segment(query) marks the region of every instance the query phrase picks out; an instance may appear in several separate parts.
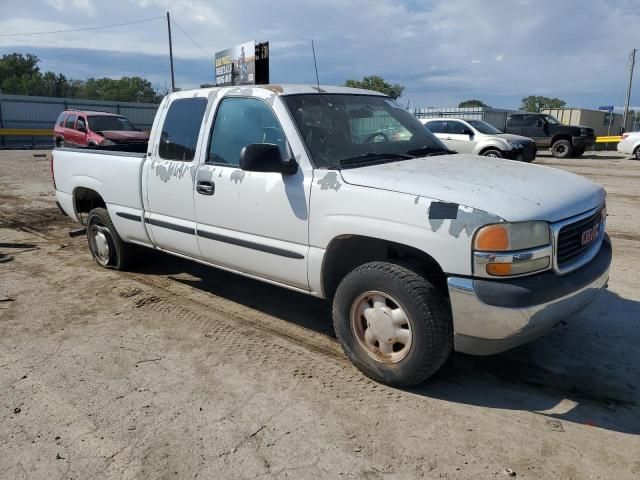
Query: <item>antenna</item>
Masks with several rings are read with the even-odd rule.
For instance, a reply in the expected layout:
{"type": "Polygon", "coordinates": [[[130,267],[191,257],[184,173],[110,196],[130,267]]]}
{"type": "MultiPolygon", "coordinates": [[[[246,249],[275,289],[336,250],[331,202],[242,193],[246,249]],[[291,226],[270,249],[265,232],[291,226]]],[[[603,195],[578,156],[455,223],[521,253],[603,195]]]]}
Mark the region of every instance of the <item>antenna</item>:
{"type": "Polygon", "coordinates": [[[311,42],[312,46],[312,50],[313,54],[315,71],[316,79],[317,83],[318,93],[320,93],[320,88],[318,72],[317,65],[315,49],[314,45],[314,41],[312,40],[311,42]]]}

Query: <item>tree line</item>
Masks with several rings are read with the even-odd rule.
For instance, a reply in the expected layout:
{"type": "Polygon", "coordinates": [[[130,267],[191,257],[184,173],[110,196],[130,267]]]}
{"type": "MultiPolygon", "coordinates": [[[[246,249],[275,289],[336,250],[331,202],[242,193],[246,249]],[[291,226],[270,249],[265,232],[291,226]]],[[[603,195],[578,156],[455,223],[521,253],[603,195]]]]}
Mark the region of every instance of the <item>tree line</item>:
{"type": "MultiPolygon", "coordinates": [[[[39,67],[40,60],[36,55],[12,53],[3,55],[0,59],[0,93],[103,100],[134,102],[159,103],[168,90],[160,91],[147,80],[138,76],[116,79],[106,78],[90,78],[86,80],[70,79],[64,75],[50,71],[42,72],[39,67]]],[[[396,99],[402,95],[405,87],[397,83],[391,84],[379,76],[366,76],[361,80],[347,79],[344,86],[377,91],[396,99]]],[[[532,112],[539,112],[544,109],[563,108],[567,104],[563,99],[531,95],[522,99],[520,110],[532,112]]],[[[490,107],[480,99],[469,99],[459,103],[458,107],[490,107]]]]}
{"type": "Polygon", "coordinates": [[[39,67],[40,60],[36,55],[12,53],[4,55],[0,59],[0,93],[10,94],[105,100],[131,102],[159,103],[162,98],[167,92],[162,92],[155,89],[149,81],[140,77],[123,77],[119,79],[103,78],[90,78],[86,80],[69,79],[65,75],[50,71],[42,72],[39,67]]]}

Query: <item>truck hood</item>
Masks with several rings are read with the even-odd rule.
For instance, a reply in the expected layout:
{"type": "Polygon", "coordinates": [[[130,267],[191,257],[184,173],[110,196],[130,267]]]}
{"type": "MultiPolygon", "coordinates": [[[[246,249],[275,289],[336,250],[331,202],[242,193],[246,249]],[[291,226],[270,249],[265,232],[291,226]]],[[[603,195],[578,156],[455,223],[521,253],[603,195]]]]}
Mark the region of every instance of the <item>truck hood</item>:
{"type": "Polygon", "coordinates": [[[149,132],[137,131],[100,131],[99,134],[106,138],[118,143],[137,142],[144,142],[149,140],[149,132]]]}
{"type": "Polygon", "coordinates": [[[341,170],[342,179],[349,184],[398,192],[441,201],[455,203],[487,212],[509,221],[543,220],[554,222],[582,213],[598,206],[604,202],[606,194],[602,187],[580,176],[554,168],[508,160],[465,154],[456,154],[419,158],[365,167],[341,170]]]}

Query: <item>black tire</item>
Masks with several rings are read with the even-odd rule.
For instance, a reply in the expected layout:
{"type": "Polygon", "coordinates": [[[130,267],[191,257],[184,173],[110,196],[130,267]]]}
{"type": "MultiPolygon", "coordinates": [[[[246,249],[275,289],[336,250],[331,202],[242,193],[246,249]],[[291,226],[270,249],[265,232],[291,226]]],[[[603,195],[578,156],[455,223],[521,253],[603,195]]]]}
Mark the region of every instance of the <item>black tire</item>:
{"type": "Polygon", "coordinates": [[[636,148],[634,152],[634,157],[636,160],[640,160],[640,146],[636,148]]]}
{"type": "Polygon", "coordinates": [[[64,139],[62,138],[58,138],[56,142],[56,147],[59,148],[64,148],[64,139]]]}
{"type": "Polygon", "coordinates": [[[554,142],[551,146],[551,151],[552,155],[556,158],[566,158],[572,156],[573,148],[571,142],[567,140],[562,139],[554,142]]]}
{"type": "Polygon", "coordinates": [[[582,156],[585,152],[586,151],[585,147],[577,147],[573,149],[572,156],[574,157],[578,157],[582,156]]]}
{"type": "MultiPolygon", "coordinates": [[[[344,278],[337,289],[333,303],[333,318],[336,335],[346,355],[356,367],[373,380],[392,386],[405,387],[419,384],[435,373],[446,361],[450,355],[453,347],[453,329],[451,313],[448,301],[428,280],[418,273],[418,269],[409,265],[405,266],[384,262],[372,262],[357,267],[344,278]],[[373,358],[357,338],[352,322],[352,308],[356,307],[358,300],[370,292],[379,292],[391,296],[406,313],[412,333],[412,339],[405,357],[394,363],[373,358]]],[[[365,323],[369,329],[368,319],[365,323]]]]}
{"type": "Polygon", "coordinates": [[[86,222],[87,228],[87,238],[90,252],[96,263],[103,267],[118,270],[124,270],[131,265],[135,252],[135,246],[122,241],[115,228],[106,209],[104,208],[94,208],[90,212],[86,222]],[[107,247],[106,256],[104,249],[100,250],[97,241],[106,242],[107,247]]]}
{"type": "Polygon", "coordinates": [[[496,149],[486,149],[482,154],[482,156],[486,156],[496,158],[503,158],[503,153],[496,149]]]}

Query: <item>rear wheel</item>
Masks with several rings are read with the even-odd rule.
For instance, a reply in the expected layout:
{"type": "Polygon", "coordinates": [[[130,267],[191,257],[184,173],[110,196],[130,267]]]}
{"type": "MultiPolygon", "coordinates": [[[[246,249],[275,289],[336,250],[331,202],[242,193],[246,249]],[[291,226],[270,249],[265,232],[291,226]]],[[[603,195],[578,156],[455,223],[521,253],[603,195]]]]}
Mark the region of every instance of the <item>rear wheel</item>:
{"type": "Polygon", "coordinates": [[[558,140],[553,143],[551,147],[551,151],[552,155],[556,158],[566,158],[571,156],[573,148],[571,142],[567,140],[558,140]]]}
{"type": "Polygon", "coordinates": [[[96,262],[101,266],[118,270],[123,270],[130,264],[134,254],[134,246],[123,241],[119,236],[111,220],[107,210],[104,208],[95,208],[90,211],[87,221],[87,237],[90,251],[96,262]]]}
{"type": "Polygon", "coordinates": [[[638,148],[637,146],[634,152],[634,155],[635,159],[640,160],[640,146],[638,148]]]}
{"type": "Polygon", "coordinates": [[[482,153],[482,156],[484,156],[496,158],[503,158],[503,156],[501,152],[499,150],[495,149],[488,149],[482,153]]]}
{"type": "Polygon", "coordinates": [[[59,148],[64,148],[64,143],[65,143],[63,138],[58,138],[56,141],[56,147],[59,148]]]}
{"type": "Polygon", "coordinates": [[[372,379],[391,386],[410,386],[420,383],[435,373],[444,363],[451,353],[453,344],[452,321],[449,305],[441,293],[413,267],[383,262],[371,262],[358,267],[348,274],[341,282],[334,297],[333,314],[335,333],[346,354],[355,366],[372,379]]]}

